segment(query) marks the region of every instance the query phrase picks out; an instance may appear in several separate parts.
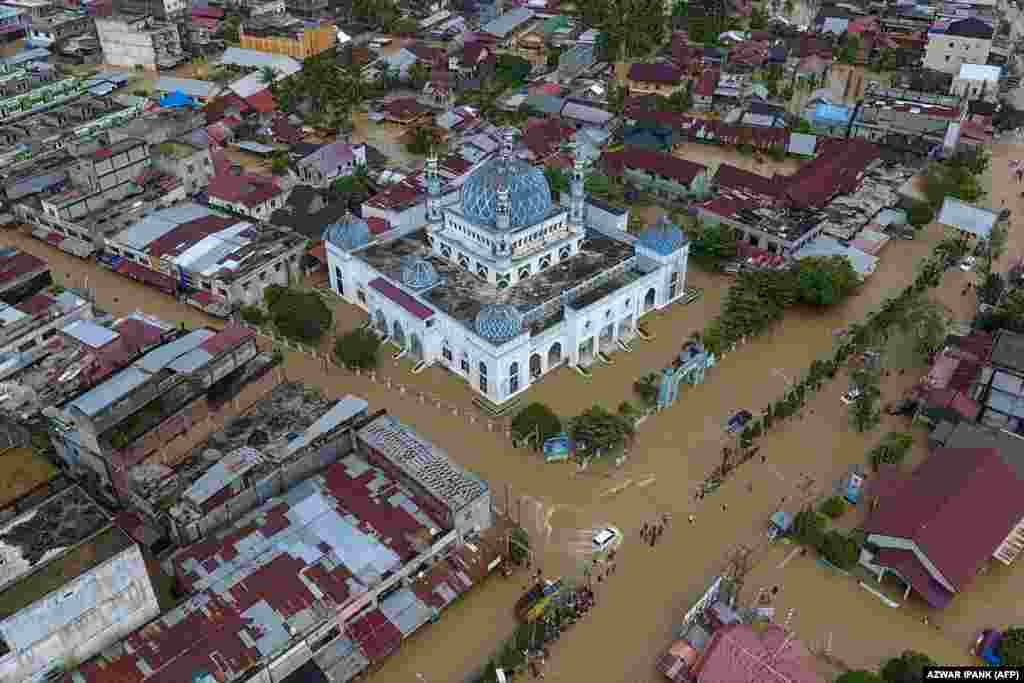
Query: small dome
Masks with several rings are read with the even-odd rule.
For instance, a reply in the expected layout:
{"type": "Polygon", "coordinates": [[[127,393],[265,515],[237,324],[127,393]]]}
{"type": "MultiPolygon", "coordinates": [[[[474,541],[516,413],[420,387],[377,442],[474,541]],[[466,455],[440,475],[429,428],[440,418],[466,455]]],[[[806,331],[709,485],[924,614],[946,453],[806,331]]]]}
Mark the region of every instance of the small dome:
{"type": "Polygon", "coordinates": [[[523,324],[522,316],[514,306],[506,304],[485,305],[477,315],[475,322],[476,331],[482,337],[493,343],[500,344],[512,339],[521,333],[523,324]]]}
{"type": "Polygon", "coordinates": [[[663,216],[658,222],[644,229],[638,238],[639,244],[663,256],[669,256],[686,244],[688,240],[681,229],[663,216]]]}
{"type": "Polygon", "coordinates": [[[324,240],[345,251],[351,251],[370,243],[370,232],[367,222],[349,212],[337,222],[327,227],[322,235],[324,240]]]}
{"type": "Polygon", "coordinates": [[[518,159],[495,158],[487,162],[467,178],[461,189],[461,201],[462,213],[471,221],[481,226],[496,227],[496,220],[499,188],[507,189],[509,197],[509,224],[511,229],[522,228],[539,222],[551,211],[553,204],[550,188],[542,169],[518,159]]]}
{"type": "Polygon", "coordinates": [[[414,259],[406,264],[403,268],[402,273],[402,281],[406,287],[416,290],[421,290],[435,285],[438,281],[438,274],[432,265],[424,259],[414,259]]]}

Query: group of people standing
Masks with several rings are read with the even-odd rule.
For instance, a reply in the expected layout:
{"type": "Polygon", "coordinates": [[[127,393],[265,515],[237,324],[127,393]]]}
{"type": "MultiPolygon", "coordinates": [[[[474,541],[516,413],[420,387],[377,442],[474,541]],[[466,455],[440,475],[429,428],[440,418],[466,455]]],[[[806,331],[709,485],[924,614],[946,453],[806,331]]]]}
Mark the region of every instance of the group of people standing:
{"type": "Polygon", "coordinates": [[[668,526],[671,516],[666,513],[662,515],[659,521],[651,523],[646,522],[642,525],[641,532],[641,536],[643,540],[653,547],[658,541],[668,526]]]}

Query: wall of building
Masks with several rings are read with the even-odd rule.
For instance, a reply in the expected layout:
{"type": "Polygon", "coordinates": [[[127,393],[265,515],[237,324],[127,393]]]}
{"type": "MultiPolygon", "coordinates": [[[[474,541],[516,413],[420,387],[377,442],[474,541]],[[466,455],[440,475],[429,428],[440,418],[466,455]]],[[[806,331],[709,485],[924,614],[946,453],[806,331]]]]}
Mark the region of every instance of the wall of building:
{"type": "Polygon", "coordinates": [[[999,90],[998,82],[970,79],[955,77],[951,87],[950,94],[964,97],[969,100],[982,100],[993,103],[998,102],[999,90]]]}
{"type": "Polygon", "coordinates": [[[129,548],[0,623],[0,631],[16,627],[18,621],[45,622],[54,628],[27,650],[9,653],[0,660],[0,681],[24,681],[34,674],[48,670],[63,663],[75,664],[91,657],[103,649],[115,644],[135,630],[159,615],[159,606],[139,547],[133,543],[129,548]],[[67,607],[79,592],[89,596],[90,606],[78,615],[67,615],[67,607]]]}
{"type": "Polygon", "coordinates": [[[208,185],[214,171],[210,154],[209,148],[197,149],[192,155],[179,157],[171,154],[162,154],[158,151],[152,155],[152,162],[154,167],[162,172],[180,179],[184,186],[186,195],[195,194],[208,185]]]}
{"type": "Polygon", "coordinates": [[[929,68],[948,73],[957,74],[964,63],[983,64],[987,63],[992,44],[991,39],[969,38],[939,34],[930,34],[926,48],[923,66],[929,68]]]}
{"type": "Polygon", "coordinates": [[[239,31],[240,47],[247,49],[252,49],[290,56],[297,59],[304,59],[334,47],[337,41],[337,27],[332,24],[325,24],[315,28],[307,28],[304,32],[300,41],[289,37],[269,36],[265,37],[249,35],[244,32],[244,25],[239,31]]]}
{"type": "Polygon", "coordinates": [[[151,34],[141,31],[133,25],[118,21],[97,18],[95,21],[98,35],[104,55],[104,62],[111,65],[130,67],[140,66],[149,69],[156,69],[156,54],[151,34]]]}
{"type": "Polygon", "coordinates": [[[226,299],[229,304],[242,306],[261,305],[264,300],[264,292],[267,287],[273,285],[289,286],[299,274],[301,258],[305,251],[305,243],[300,243],[294,247],[283,252],[272,260],[268,260],[260,269],[248,274],[244,277],[230,282],[218,280],[213,281],[211,290],[218,296],[226,299]]]}
{"type": "Polygon", "coordinates": [[[82,305],[66,313],[62,312],[52,313],[49,320],[41,321],[37,320],[28,326],[26,330],[13,338],[0,341],[0,353],[11,351],[27,352],[42,344],[56,334],[62,328],[76,321],[92,317],[91,305],[83,300],[82,305]]]}

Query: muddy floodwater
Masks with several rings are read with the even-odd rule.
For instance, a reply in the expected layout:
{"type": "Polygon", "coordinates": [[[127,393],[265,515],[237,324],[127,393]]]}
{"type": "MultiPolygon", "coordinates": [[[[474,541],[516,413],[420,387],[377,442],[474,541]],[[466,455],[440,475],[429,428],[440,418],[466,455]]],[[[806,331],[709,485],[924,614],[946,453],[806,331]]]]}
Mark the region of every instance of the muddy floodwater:
{"type": "MultiPolygon", "coordinates": [[[[792,308],[773,330],[724,358],[703,386],[688,389],[676,405],[642,424],[628,461],[619,469],[605,466],[579,474],[572,465],[545,465],[527,451],[513,449],[501,435],[415,397],[419,390],[470,409],[472,396],[461,381],[434,367],[416,376],[387,359],[381,372],[410,387],[406,395],[290,351],[284,364],[287,377],[323,387],[330,395],[359,394],[414,426],[458,461],[487,479],[500,505],[511,497],[511,509],[531,534],[540,566],[548,577],[578,574],[586,558],[585,548],[592,530],[609,523],[625,532],[617,573],[599,586],[596,609],[554,646],[547,681],[658,682],[653,663],[671,641],[680,617],[738,544],[760,545],[768,516],[782,504],[790,510],[805,496],[829,492],[851,463],[864,463],[866,451],[889,429],[909,429],[903,418],[886,416],[881,427],[866,436],[855,433],[839,400],[849,381],[842,373],[809,402],[801,419],[793,419],[761,441],[766,461],[749,461],[715,493],[696,503],[693,490],[719,461],[725,420],[736,409],[760,411],[815,359],[832,351],[835,330],[863,317],[912,280],[919,262],[944,235],[942,227],[932,224],[915,240],[890,242],[876,272],[855,296],[828,312],[792,308]],[[672,514],[672,524],[655,548],[639,541],[640,526],[664,513],[672,514]]],[[[885,582],[879,588],[902,605],[893,609],[857,585],[857,580],[822,569],[811,556],[786,559],[792,547],[779,544],[758,553],[743,598],[761,586],[780,586],[775,604],[781,616],[791,609],[790,627],[813,649],[825,648],[850,666],[872,666],[910,646],[947,663],[967,663],[966,649],[977,629],[1013,622],[1024,583],[1020,567],[995,567],[925,626],[918,603],[905,604],[898,586],[885,582]]],[[[371,679],[379,683],[437,682],[460,683],[487,659],[513,627],[512,605],[526,583],[522,574],[506,579],[497,574],[412,638],[371,679]]],[[[687,306],[678,305],[645,320],[656,338],[613,356],[614,365],[597,367],[590,382],[564,368],[546,377],[527,395],[568,417],[597,402],[614,410],[640,375],[660,369],[693,331],[701,329],[718,311],[730,280],[693,269],[688,283],[705,289],[702,298],[687,306]]],[[[92,289],[100,306],[122,314],[138,309],[190,324],[220,324],[164,296],[12,231],[0,234],[0,239],[50,260],[57,283],[92,289]]],[[[989,202],[996,208],[1024,209],[1018,186],[1009,179],[1008,160],[1024,156],[1024,147],[1006,144],[995,147],[989,202]]],[[[894,348],[886,360],[893,373],[883,380],[883,401],[897,400],[924,370],[910,355],[894,348]]],[[[961,321],[969,320],[976,301],[960,292],[973,275],[952,269],[934,295],[961,321]]],[[[359,323],[364,316],[352,307],[337,305],[339,330],[359,323]]],[[[1004,264],[1023,254],[1021,235],[1012,229],[1004,264]]],[[[917,428],[914,458],[924,458],[925,431],[917,428]]]]}

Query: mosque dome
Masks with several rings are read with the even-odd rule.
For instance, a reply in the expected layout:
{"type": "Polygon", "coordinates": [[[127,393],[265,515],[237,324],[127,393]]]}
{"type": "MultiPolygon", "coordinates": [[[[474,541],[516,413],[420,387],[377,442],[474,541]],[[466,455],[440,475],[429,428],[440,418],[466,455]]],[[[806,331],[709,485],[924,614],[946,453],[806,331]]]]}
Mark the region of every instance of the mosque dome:
{"type": "Polygon", "coordinates": [[[521,333],[523,325],[523,318],[514,306],[506,304],[485,305],[477,315],[475,321],[475,329],[480,336],[493,343],[499,344],[509,341],[521,333]]]}
{"type": "Polygon", "coordinates": [[[658,222],[645,228],[640,234],[638,240],[639,244],[662,256],[669,256],[687,243],[687,238],[681,229],[663,216],[658,222]]]}
{"type": "Polygon", "coordinates": [[[324,240],[345,251],[351,251],[370,243],[370,232],[367,222],[349,212],[338,221],[325,229],[323,235],[324,240]]]}
{"type": "Polygon", "coordinates": [[[414,290],[422,290],[435,285],[438,281],[438,274],[432,265],[424,259],[415,259],[410,261],[403,267],[402,274],[402,281],[404,285],[414,290]]]}
{"type": "Polygon", "coordinates": [[[472,222],[482,226],[496,227],[497,200],[499,188],[505,187],[509,194],[510,229],[517,229],[537,223],[548,214],[553,205],[550,188],[542,170],[524,161],[512,158],[498,157],[487,162],[467,178],[461,189],[462,214],[472,222]]]}

